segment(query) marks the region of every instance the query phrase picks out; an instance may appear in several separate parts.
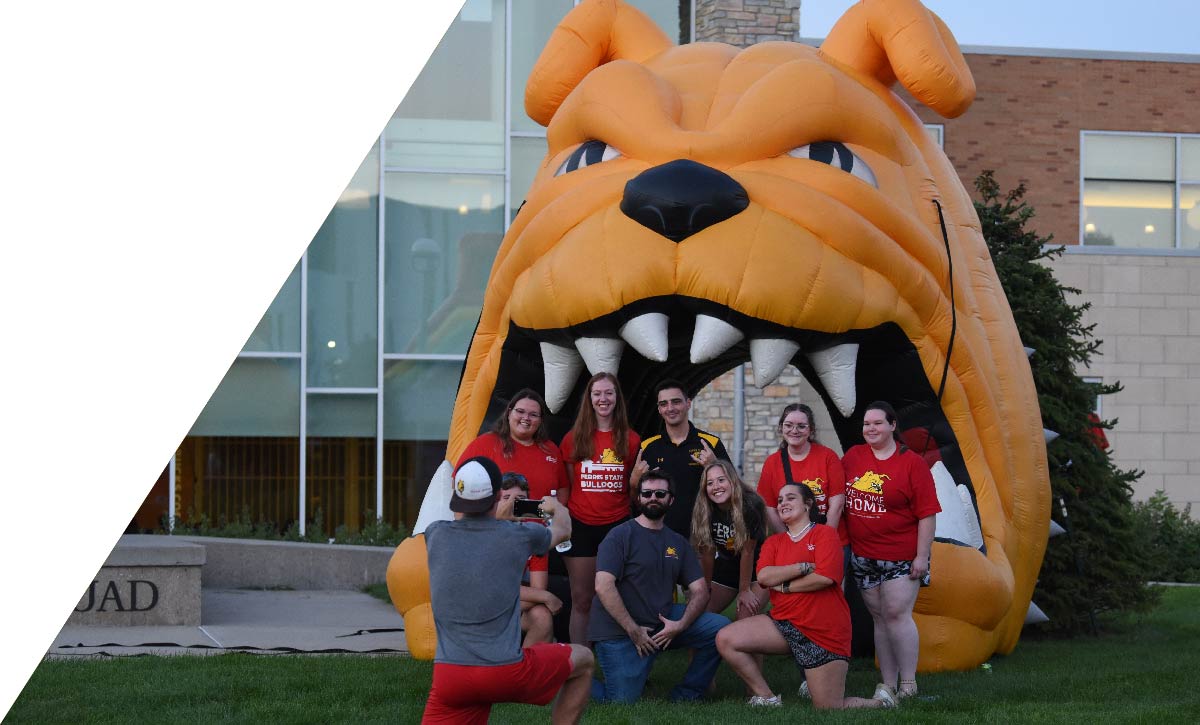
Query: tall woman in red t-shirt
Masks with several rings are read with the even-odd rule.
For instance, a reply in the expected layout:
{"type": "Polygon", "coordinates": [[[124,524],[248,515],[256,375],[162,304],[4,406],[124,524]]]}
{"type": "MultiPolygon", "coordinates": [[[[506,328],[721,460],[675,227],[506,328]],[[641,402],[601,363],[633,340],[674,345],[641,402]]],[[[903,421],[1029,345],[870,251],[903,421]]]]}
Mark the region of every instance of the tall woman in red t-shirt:
{"type": "MultiPolygon", "coordinates": [[[[561,491],[567,486],[562,454],[556,444],[550,440],[542,427],[542,415],[546,408],[542,395],[528,388],[519,391],[510,400],[503,414],[497,418],[491,431],[480,436],[469,444],[460,457],[458,465],[473,457],[484,456],[494,461],[503,473],[515,472],[523,475],[528,482],[530,498],[540,499],[550,494],[551,490],[561,491]]],[[[530,586],[546,590],[548,586],[548,560],[546,555],[530,558],[530,586]]]]}
{"type": "Polygon", "coordinates": [[[935,527],[935,514],[940,511],[934,481],[923,458],[901,446],[896,439],[897,416],[890,403],[876,400],[866,408],[863,423],[864,444],[852,447],[842,459],[847,478],[847,522],[852,552],[851,565],[855,580],[874,622],[874,641],[883,681],[880,687],[894,687],[901,698],[917,694],[916,672],[919,650],[919,637],[912,613],[920,586],[928,584],[931,548],[935,527]]]}
{"type": "Polygon", "coordinates": [[[570,637],[574,644],[587,644],[586,632],[595,591],[595,563],[599,544],[611,529],[630,517],[629,478],[641,440],[628,424],[626,403],[616,377],[603,371],[589,380],[573,427],[562,440],[562,451],[567,463],[569,487],[560,492],[560,499],[567,505],[572,521],[571,549],[562,553],[569,576],[571,593],[570,637]]]}
{"type": "Polygon", "coordinates": [[[804,403],[792,403],[783,408],[778,425],[781,441],[780,448],[766,458],[762,467],[757,489],[767,506],[768,521],[772,532],[783,532],[783,525],[774,507],[780,489],[789,481],[806,484],[815,495],[819,512],[826,517],[828,525],[837,530],[843,547],[848,541],[843,514],[845,501],[845,477],[840,460],[833,451],[817,442],[815,420],[812,409],[804,403]],[[785,456],[789,466],[788,471],[782,466],[785,456]]]}
{"type": "Polygon", "coordinates": [[[763,654],[790,654],[804,673],[814,706],[821,709],[871,708],[895,705],[895,700],[886,692],[874,699],[845,697],[845,682],[850,654],[851,627],[849,609],[840,585],[843,574],[842,548],[835,530],[818,522],[823,518],[817,511],[815,497],[810,487],[797,483],[783,485],[775,504],[785,530],[766,539],[758,560],[758,583],[770,589],[771,612],[741,619],[723,628],[717,635],[717,649],[753,692],[749,705],[780,706],[782,697],[771,692],[755,655],[763,654]]]}

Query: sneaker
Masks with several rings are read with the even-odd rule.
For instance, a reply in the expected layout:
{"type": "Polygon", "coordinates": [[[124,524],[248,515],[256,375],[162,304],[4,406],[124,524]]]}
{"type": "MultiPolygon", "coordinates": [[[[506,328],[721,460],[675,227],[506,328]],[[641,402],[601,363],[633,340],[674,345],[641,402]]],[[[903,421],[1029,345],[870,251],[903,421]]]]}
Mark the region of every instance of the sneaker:
{"type": "Polygon", "coordinates": [[[781,695],[774,695],[768,698],[763,696],[753,695],[747,702],[748,706],[757,707],[761,706],[770,707],[781,707],[782,705],[781,695]]]}
{"type": "Polygon", "coordinates": [[[898,700],[895,689],[884,683],[879,683],[876,687],[873,698],[882,702],[885,708],[895,708],[898,704],[898,700]]]}
{"type": "Polygon", "coordinates": [[[811,699],[809,687],[805,679],[800,686],[798,691],[798,695],[802,698],[811,699]]]}

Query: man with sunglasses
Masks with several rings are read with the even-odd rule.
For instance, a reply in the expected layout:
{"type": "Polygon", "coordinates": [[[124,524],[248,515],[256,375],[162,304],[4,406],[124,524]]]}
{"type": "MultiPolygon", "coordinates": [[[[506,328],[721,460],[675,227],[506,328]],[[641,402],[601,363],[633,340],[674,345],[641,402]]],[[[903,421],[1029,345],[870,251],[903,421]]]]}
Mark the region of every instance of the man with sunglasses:
{"type": "Polygon", "coordinates": [[[599,701],[632,703],[639,698],[658,652],[671,648],[686,648],[696,651],[682,681],[671,690],[671,700],[698,700],[706,693],[721,659],[714,642],[718,631],[730,622],[725,617],[706,611],[709,594],[699,560],[686,538],[664,525],[664,517],[674,502],[674,485],[669,474],[660,468],[646,471],[638,484],[638,516],[612,529],[598,547],[595,587],[599,605],[593,608],[587,636],[594,646],[597,663],[604,672],[604,682],[593,681],[592,698],[599,701]],[[676,584],[687,588],[688,604],[672,603],[676,584]]]}

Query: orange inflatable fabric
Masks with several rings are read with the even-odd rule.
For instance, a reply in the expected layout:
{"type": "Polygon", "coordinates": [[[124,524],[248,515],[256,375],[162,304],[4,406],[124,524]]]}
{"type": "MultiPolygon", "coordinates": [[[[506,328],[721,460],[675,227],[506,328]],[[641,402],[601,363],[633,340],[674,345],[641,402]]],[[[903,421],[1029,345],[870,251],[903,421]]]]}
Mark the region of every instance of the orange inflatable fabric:
{"type": "MultiPolygon", "coordinates": [[[[820,48],[773,41],[743,49],[716,43],[673,44],[645,15],[618,0],[586,0],[564,17],[531,73],[524,102],[529,116],[546,127],[549,152],[497,254],[453,411],[446,459],[430,484],[415,531],[449,514],[451,465],[518,388],[543,386],[550,411],[543,421],[558,436],[568,429],[588,372],[613,371],[623,382],[634,427],[645,432],[657,425],[652,386],[665,376],[683,380],[693,392],[737,364],[750,362],[759,386],[769,384],[790,362],[819,390],[843,446],[859,441],[864,404],[888,399],[900,410],[903,440],[926,457],[934,472],[942,507],[932,557],[933,585],[922,590],[916,605],[921,672],[969,668],[1016,646],[1048,539],[1050,492],[1040,413],[1030,369],[970,199],[945,155],[910,108],[890,89],[897,83],[945,118],[963,114],[974,98],[974,83],[957,44],[941,20],[915,0],[864,0],[849,9],[820,48]]],[[[414,657],[433,657],[434,644],[423,536],[400,546],[387,573],[414,657]]]]}

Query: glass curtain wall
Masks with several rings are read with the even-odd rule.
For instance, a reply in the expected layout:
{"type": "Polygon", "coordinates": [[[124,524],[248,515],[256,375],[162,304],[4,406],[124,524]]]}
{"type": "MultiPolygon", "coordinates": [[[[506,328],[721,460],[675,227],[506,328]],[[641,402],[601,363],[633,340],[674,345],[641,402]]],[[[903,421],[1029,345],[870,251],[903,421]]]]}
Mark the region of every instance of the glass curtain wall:
{"type": "MultiPolygon", "coordinates": [[[[340,525],[355,531],[373,516],[408,528],[414,523],[428,483],[444,456],[449,420],[467,348],[481,309],[484,289],[496,251],[546,151],[545,130],[524,115],[524,84],[551,31],[574,4],[571,0],[468,0],[256,328],[174,459],[174,513],[185,520],[274,522],[281,530],[296,522],[311,531],[316,523],[330,536],[340,525]]],[[[672,38],[679,37],[680,3],[676,0],[636,1],[672,38]]]]}

